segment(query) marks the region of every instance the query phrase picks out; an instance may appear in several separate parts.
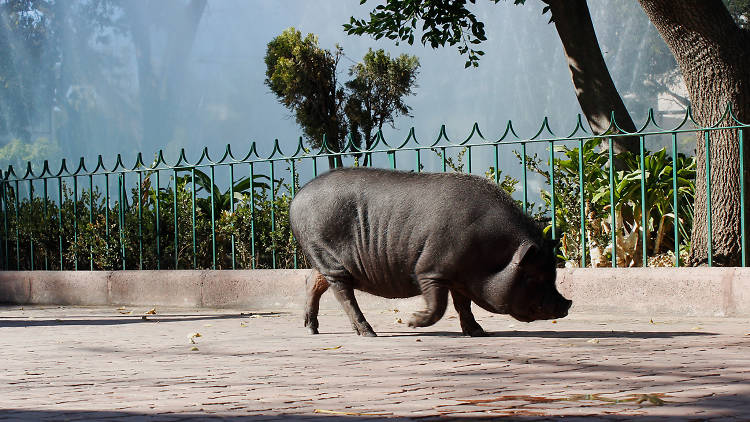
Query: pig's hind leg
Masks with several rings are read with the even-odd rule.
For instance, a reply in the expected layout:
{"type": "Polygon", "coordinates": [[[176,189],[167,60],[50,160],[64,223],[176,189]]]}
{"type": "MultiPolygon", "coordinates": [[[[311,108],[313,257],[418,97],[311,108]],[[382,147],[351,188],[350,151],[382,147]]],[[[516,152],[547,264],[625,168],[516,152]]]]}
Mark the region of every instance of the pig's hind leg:
{"type": "Polygon", "coordinates": [[[477,322],[471,310],[471,301],[465,296],[451,289],[451,294],[454,307],[458,313],[463,334],[474,337],[478,337],[487,336],[487,334],[477,322]]]}
{"type": "Polygon", "coordinates": [[[305,318],[305,325],[309,330],[311,334],[318,334],[318,315],[320,298],[324,292],[328,289],[329,283],[321,273],[315,269],[313,269],[306,279],[306,288],[307,294],[304,318],[305,318]]]}
{"type": "Polygon", "coordinates": [[[445,312],[447,305],[448,289],[441,280],[430,279],[421,277],[418,281],[423,297],[426,303],[426,309],[421,311],[414,312],[409,319],[408,326],[413,327],[424,327],[432,325],[442,318],[445,312]]]}
{"type": "Polygon", "coordinates": [[[353,328],[356,333],[361,336],[373,337],[377,336],[370,325],[366,320],[357,303],[353,290],[351,277],[336,277],[326,276],[329,282],[336,298],[343,308],[350,320],[353,328]]]}

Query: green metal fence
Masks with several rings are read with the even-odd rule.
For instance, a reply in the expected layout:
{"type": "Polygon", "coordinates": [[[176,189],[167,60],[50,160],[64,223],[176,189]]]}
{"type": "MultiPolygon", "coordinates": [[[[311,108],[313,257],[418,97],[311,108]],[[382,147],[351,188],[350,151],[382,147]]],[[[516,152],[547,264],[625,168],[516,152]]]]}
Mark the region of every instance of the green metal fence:
{"type": "MultiPolygon", "coordinates": [[[[325,139],[316,153],[305,148],[300,138],[293,153],[285,155],[277,139],[269,155],[261,154],[254,142],[244,157],[236,157],[228,145],[220,159],[211,158],[206,148],[195,162],[189,162],[184,149],[171,164],[160,151],[149,165],[139,153],[130,166],[119,156],[108,168],[100,155],[95,165],[88,166],[82,157],[73,170],[64,159],[56,172],[45,160],[41,170],[34,171],[30,162],[22,173],[9,167],[0,180],[1,219],[0,224],[0,266],[5,270],[33,270],[294,268],[306,266],[288,227],[288,203],[302,184],[334,165],[366,165],[413,171],[463,171],[489,177],[513,195],[522,209],[545,223],[549,236],[560,241],[561,261],[573,266],[680,265],[689,243],[693,197],[704,194],[711,210],[711,161],[705,160],[707,192],[694,192],[696,161],[691,155],[699,138],[710,152],[712,135],[721,130],[736,131],[739,144],[739,173],[742,203],[742,266],[745,266],[745,197],[744,130],[750,127],[736,120],[729,107],[723,120],[711,127],[700,127],[689,112],[669,130],[658,126],[651,111],[644,126],[635,133],[623,133],[614,122],[606,136],[594,136],[586,131],[580,117],[567,137],[554,134],[546,118],[537,132],[529,138],[520,138],[509,121],[500,137],[487,139],[476,124],[464,140],[452,142],[443,126],[431,142],[419,142],[413,128],[402,143],[388,143],[380,133],[369,148],[355,146],[350,138],[341,149],[329,146],[325,139]],[[614,154],[616,139],[637,136],[640,154],[614,154]]],[[[711,211],[706,214],[710,265],[712,237],[711,211]]]]}

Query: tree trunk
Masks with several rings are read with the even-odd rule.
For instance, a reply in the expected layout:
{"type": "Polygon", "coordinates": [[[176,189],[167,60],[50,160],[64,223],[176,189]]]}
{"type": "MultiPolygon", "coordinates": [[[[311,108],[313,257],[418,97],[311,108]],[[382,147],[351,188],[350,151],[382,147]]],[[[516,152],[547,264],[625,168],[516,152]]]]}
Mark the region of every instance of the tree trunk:
{"type": "Polygon", "coordinates": [[[178,112],[176,102],[179,97],[181,84],[186,74],[187,63],[194,41],[199,21],[206,7],[206,0],[191,0],[184,10],[173,10],[172,15],[173,23],[169,28],[166,46],[163,53],[164,59],[161,69],[155,69],[152,60],[151,20],[155,19],[146,5],[129,1],[123,3],[135,49],[138,74],[140,105],[141,103],[141,140],[139,150],[145,145],[154,146],[165,145],[172,140],[178,112]]]}
{"type": "MultiPolygon", "coordinates": [[[[603,134],[610,126],[612,113],[614,113],[617,126],[627,132],[635,132],[636,128],[611,78],[600,49],[586,0],[543,0],[549,7],[567,59],[578,101],[594,134],[603,134]]],[[[629,151],[635,154],[639,154],[639,144],[638,137],[620,137],[612,139],[614,153],[629,151]]]]}
{"type": "MultiPolygon", "coordinates": [[[[703,126],[713,125],[720,120],[728,104],[732,106],[738,119],[746,123],[750,117],[750,35],[736,25],[721,0],[639,0],[643,8],[666,42],[677,60],[684,78],[698,123],[703,126]]],[[[738,134],[736,130],[710,131],[711,206],[713,261],[720,265],[737,266],[741,258],[741,238],[738,134]]],[[[690,258],[691,265],[702,265],[708,260],[706,181],[705,133],[699,133],[696,149],[697,163],[696,190],[690,258]]],[[[745,146],[745,163],[750,157],[745,146]]]]}

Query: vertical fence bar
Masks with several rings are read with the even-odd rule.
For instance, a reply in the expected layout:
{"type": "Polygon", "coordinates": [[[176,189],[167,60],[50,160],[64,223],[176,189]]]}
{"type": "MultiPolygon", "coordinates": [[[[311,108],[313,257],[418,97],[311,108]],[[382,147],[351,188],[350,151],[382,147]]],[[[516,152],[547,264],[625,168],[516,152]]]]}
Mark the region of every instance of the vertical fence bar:
{"type": "Polygon", "coordinates": [[[705,155],[706,183],[706,203],[707,211],[706,209],[707,227],[707,250],[708,266],[712,268],[712,235],[711,202],[711,175],[710,173],[711,169],[710,138],[709,131],[705,130],[705,149],[706,157],[705,155]]]}
{"type": "MultiPolygon", "coordinates": [[[[271,229],[272,259],[272,269],[277,269],[277,257],[276,246],[274,241],[276,229],[275,218],[275,202],[276,198],[275,193],[275,184],[274,161],[272,160],[269,161],[270,171],[271,197],[271,213],[270,217],[271,229]]],[[[395,158],[394,161],[395,164],[395,158]]]]}
{"type": "MultiPolygon", "coordinates": [[[[93,229],[93,212],[94,208],[93,195],[93,175],[89,173],[89,220],[90,228],[93,229]]],[[[90,258],[90,271],[93,271],[94,267],[93,262],[93,245],[89,244],[90,258]]]]}
{"type": "Polygon", "coordinates": [[[216,270],[216,242],[215,219],[215,192],[214,188],[215,172],[215,166],[211,164],[210,169],[210,191],[211,217],[211,225],[212,247],[212,269],[216,270]]]}
{"type": "Polygon", "coordinates": [[[549,167],[550,186],[551,202],[551,210],[552,214],[551,227],[551,240],[557,240],[556,229],[556,206],[555,189],[554,166],[554,142],[550,140],[549,145],[549,158],[550,162],[549,167]]]}
{"type": "Polygon", "coordinates": [[[34,268],[34,246],[32,230],[33,226],[31,223],[32,215],[31,211],[33,208],[33,179],[29,179],[29,203],[30,207],[29,220],[30,227],[29,228],[29,234],[30,256],[30,268],[33,272],[34,268]]]}
{"type": "MultiPolygon", "coordinates": [[[[296,170],[295,161],[293,158],[290,163],[291,167],[292,180],[291,187],[291,196],[292,200],[296,195],[297,177],[296,170]]],[[[298,252],[296,239],[292,235],[293,239],[293,268],[296,269],[298,268],[298,252]]]]}
{"type": "Polygon", "coordinates": [[[581,257],[580,262],[581,268],[586,268],[586,250],[585,209],[584,174],[583,164],[584,158],[583,152],[584,144],[583,139],[579,139],[578,158],[579,185],[580,205],[580,218],[581,222],[580,226],[581,240],[581,257]]]}
{"type": "Polygon", "coordinates": [[[675,267],[680,267],[679,235],[679,231],[678,198],[678,182],[677,176],[678,172],[677,165],[677,133],[671,133],[672,147],[672,167],[673,209],[674,242],[675,263],[675,267]]]}
{"type": "MultiPolygon", "coordinates": [[[[73,241],[76,246],[75,250],[77,250],[77,210],[78,192],[77,175],[73,175],[73,228],[74,232],[73,241]]],[[[78,270],[78,257],[77,253],[73,253],[74,265],[74,270],[78,270]]]]}
{"type": "MultiPolygon", "coordinates": [[[[235,210],[234,201],[234,164],[230,164],[230,182],[229,186],[230,196],[230,211],[233,215],[235,210]]],[[[236,269],[235,241],[234,230],[233,230],[230,238],[231,246],[231,261],[232,269],[236,269]]],[[[234,224],[232,228],[234,229],[234,224]]],[[[252,186],[252,180],[251,183],[252,186]]]]}
{"type": "Polygon", "coordinates": [[[107,238],[107,242],[109,242],[109,229],[110,231],[109,222],[109,210],[110,202],[109,179],[109,173],[105,173],[105,234],[107,238]]]}
{"type": "Polygon", "coordinates": [[[63,188],[62,177],[58,177],[58,215],[58,236],[59,250],[60,270],[64,270],[63,250],[63,246],[62,235],[63,231],[62,224],[63,195],[63,188]]]}
{"type": "Polygon", "coordinates": [[[493,146],[494,148],[494,166],[495,170],[494,179],[496,185],[500,185],[500,180],[499,175],[500,177],[499,162],[499,146],[496,142],[493,146]]]}
{"type": "Polygon", "coordinates": [[[616,206],[614,196],[614,167],[613,144],[611,136],[608,140],[609,177],[610,208],[611,220],[611,242],[612,267],[616,269],[616,229],[617,231],[616,222],[616,206]]]}
{"type": "Polygon", "coordinates": [[[741,225],[741,266],[746,268],[746,257],[747,253],[746,244],[746,225],[745,221],[746,217],[745,206],[745,174],[744,151],[744,129],[738,129],[739,141],[739,154],[740,162],[739,166],[740,178],[740,195],[741,215],[740,219],[741,225]]]}
{"type": "MultiPolygon", "coordinates": [[[[317,177],[318,173],[317,164],[317,157],[313,157],[313,177],[317,177]]],[[[251,165],[251,170],[252,168],[252,163],[250,163],[251,165]]]]}
{"type": "Polygon", "coordinates": [[[195,175],[195,167],[191,167],[191,200],[192,222],[192,249],[193,265],[193,269],[197,269],[197,247],[196,224],[196,198],[195,175]]]}
{"type": "MultiPolygon", "coordinates": [[[[0,212],[2,212],[3,220],[5,220],[6,211],[5,206],[5,199],[3,193],[5,187],[4,180],[2,180],[2,172],[0,169],[0,212]]],[[[0,240],[0,257],[4,256],[6,250],[5,243],[5,239],[7,236],[7,232],[3,228],[2,237],[0,240]]],[[[9,270],[4,264],[4,260],[0,258],[0,269],[5,270],[9,270]]]]}
{"type": "Polygon", "coordinates": [[[522,141],[521,146],[521,150],[522,172],[522,183],[523,187],[522,192],[522,207],[524,214],[527,214],[528,202],[527,176],[526,151],[526,143],[522,141]]]}
{"type": "Polygon", "coordinates": [[[119,173],[118,176],[118,229],[121,248],[121,253],[122,269],[125,270],[126,268],[126,252],[124,232],[124,220],[125,222],[124,211],[123,196],[125,182],[124,177],[124,173],[119,173]]]}
{"type": "Polygon", "coordinates": [[[157,266],[157,269],[161,269],[161,251],[160,238],[161,234],[160,219],[160,170],[156,169],[156,187],[155,191],[156,201],[155,217],[156,239],[157,266]]]}
{"type": "Polygon", "coordinates": [[[471,146],[467,146],[467,168],[469,175],[472,171],[472,159],[471,146]]]}
{"type": "Polygon", "coordinates": [[[138,214],[138,233],[139,255],[139,269],[142,270],[143,268],[143,237],[142,222],[143,194],[142,190],[143,182],[143,176],[141,170],[138,173],[138,184],[137,188],[138,202],[138,206],[137,210],[138,214]]]}
{"type": "Polygon", "coordinates": [[[177,194],[178,184],[178,176],[176,167],[173,171],[174,182],[173,191],[173,206],[174,242],[174,260],[175,270],[179,269],[179,244],[178,221],[178,198],[177,194]]]}
{"type": "Polygon", "coordinates": [[[15,181],[14,204],[15,217],[16,249],[16,270],[20,270],[20,250],[19,215],[19,197],[20,193],[19,188],[19,181],[17,180],[15,181]]]}
{"type": "Polygon", "coordinates": [[[417,173],[421,173],[422,166],[421,159],[421,149],[417,148],[415,151],[416,155],[416,171],[417,173]]]}
{"type": "Polygon", "coordinates": [[[445,172],[447,171],[447,162],[446,151],[446,147],[441,147],[442,153],[442,171],[445,172]]]}
{"type": "Polygon", "coordinates": [[[641,201],[641,225],[642,247],[642,266],[646,268],[648,264],[647,259],[647,237],[648,229],[647,225],[646,206],[645,159],[645,138],[642,134],[639,138],[640,157],[639,160],[640,171],[641,201]]]}
{"type": "MultiPolygon", "coordinates": [[[[251,184],[250,194],[251,214],[251,256],[252,254],[251,263],[251,268],[255,269],[257,265],[256,258],[256,253],[255,248],[256,244],[255,233],[255,190],[253,185],[251,184]]],[[[254,179],[254,163],[250,161],[249,166],[250,176],[250,180],[253,181],[254,179]]],[[[313,166],[314,174],[317,175],[317,168],[316,161],[314,158],[313,162],[313,166]]]]}
{"type": "Polygon", "coordinates": [[[388,154],[389,162],[392,169],[396,169],[396,163],[395,150],[391,150],[386,154],[388,154]]]}
{"type": "MultiPolygon", "coordinates": [[[[0,199],[2,203],[3,225],[3,270],[9,270],[8,255],[8,223],[7,221],[8,203],[6,195],[7,188],[5,179],[0,182],[0,188],[2,188],[2,191],[0,191],[0,199]]],[[[0,171],[0,177],[2,177],[2,171],[0,171]]]]}
{"type": "MultiPolygon", "coordinates": [[[[43,177],[43,192],[44,196],[43,213],[43,226],[46,231],[47,226],[48,214],[48,179],[43,177]]],[[[49,270],[49,266],[48,257],[49,253],[44,253],[44,266],[45,270],[49,270]]]]}
{"type": "MultiPolygon", "coordinates": [[[[6,188],[5,184],[5,180],[0,180],[0,209],[2,210],[3,222],[3,228],[2,249],[2,270],[9,270],[7,263],[7,249],[8,245],[7,240],[8,236],[7,229],[7,202],[5,196],[5,192],[6,188]]],[[[4,179],[2,171],[0,171],[0,179],[4,179]]]]}

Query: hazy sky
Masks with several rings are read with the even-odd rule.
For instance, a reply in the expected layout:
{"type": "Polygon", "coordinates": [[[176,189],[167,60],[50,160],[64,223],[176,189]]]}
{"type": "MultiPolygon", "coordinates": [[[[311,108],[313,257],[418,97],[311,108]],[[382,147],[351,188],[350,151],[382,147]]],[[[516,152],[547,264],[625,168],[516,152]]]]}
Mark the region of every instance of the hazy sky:
{"type": "MultiPolygon", "coordinates": [[[[234,144],[252,138],[267,147],[271,139],[278,138],[286,145],[301,134],[289,110],[282,106],[263,83],[265,76],[264,56],[267,42],[292,25],[304,33],[317,33],[321,47],[332,49],[338,42],[346,56],[341,62],[342,77],[353,62],[360,60],[369,47],[387,49],[393,56],[404,52],[419,56],[421,64],[416,95],[406,100],[413,108],[413,118],[398,118],[396,130],[388,128],[386,138],[403,139],[411,126],[415,126],[420,140],[432,139],[438,132],[441,124],[446,124],[450,137],[459,138],[467,136],[474,122],[478,122],[486,137],[495,137],[502,133],[508,119],[512,119],[521,136],[531,136],[545,115],[551,116],[553,127],[565,132],[573,127],[578,109],[568,71],[554,27],[547,23],[550,17],[541,15],[542,2],[530,2],[525,6],[515,6],[511,3],[492,4],[479,2],[479,17],[486,22],[488,41],[481,47],[486,53],[478,69],[464,69],[465,56],[460,56],[454,46],[433,50],[420,44],[395,46],[391,40],[376,41],[369,37],[347,36],[341,26],[352,16],[365,16],[374,3],[361,6],[354,0],[258,0],[254,1],[225,0],[209,2],[201,23],[193,56],[197,75],[220,76],[215,80],[207,80],[197,85],[204,108],[236,124],[238,118],[244,127],[230,130],[226,141],[234,144]],[[243,98],[226,99],[241,92],[243,98]]],[[[201,133],[206,139],[212,135],[201,133]]]]}
{"type": "MultiPolygon", "coordinates": [[[[449,46],[435,50],[420,44],[396,46],[393,41],[346,35],[341,27],[352,16],[365,17],[378,2],[371,0],[363,6],[356,0],[208,0],[197,31],[178,98],[166,107],[177,112],[179,122],[174,135],[153,145],[143,145],[138,140],[138,75],[132,42],[126,35],[103,47],[119,58],[118,67],[99,70],[123,76],[118,85],[132,106],[126,110],[108,96],[116,90],[96,92],[94,107],[108,110],[113,121],[91,118],[83,121],[98,128],[96,139],[64,146],[70,153],[69,161],[75,162],[84,154],[87,163],[95,163],[99,153],[109,165],[119,152],[127,163],[134,163],[137,147],[146,161],[162,148],[168,163],[174,163],[182,148],[192,163],[206,146],[214,159],[221,156],[228,143],[237,157],[243,157],[254,140],[261,156],[269,156],[276,138],[285,153],[293,152],[302,133],[289,110],[283,107],[265,85],[265,53],[268,42],[289,27],[318,35],[320,47],[333,49],[337,43],[344,51],[339,70],[341,81],[346,81],[348,68],[363,57],[369,48],[383,48],[393,56],[403,53],[416,55],[421,63],[415,95],[405,100],[412,108],[412,116],[397,118],[395,128],[384,128],[384,136],[391,145],[400,145],[412,126],[420,143],[433,143],[444,123],[451,141],[463,141],[477,122],[487,140],[497,140],[511,119],[520,138],[527,138],[535,134],[546,116],[556,134],[563,136],[571,132],[580,112],[559,38],[547,15],[541,14],[544,3],[537,0],[518,7],[509,0],[496,3],[480,0],[472,9],[484,23],[488,40],[479,47],[486,52],[477,68],[464,69],[466,58],[449,46]],[[98,142],[98,136],[106,137],[113,132],[120,135],[119,141],[98,142]]],[[[640,9],[628,0],[589,0],[589,5],[605,56],[616,83],[623,93],[641,74],[636,71],[643,48],[637,49],[638,58],[619,53],[624,43],[640,39],[646,18],[640,9]]],[[[164,48],[169,29],[158,25],[152,29],[152,61],[156,70],[168,53],[164,48]]],[[[474,169],[486,169],[495,159],[491,149],[473,151],[474,169]]],[[[511,148],[504,148],[501,158],[503,170],[517,176],[519,164],[511,148]]],[[[428,164],[427,170],[435,170],[437,156],[425,153],[428,164]]],[[[183,7],[187,0],[173,0],[174,7],[183,7]]],[[[546,153],[543,146],[529,152],[546,153]]]]}

